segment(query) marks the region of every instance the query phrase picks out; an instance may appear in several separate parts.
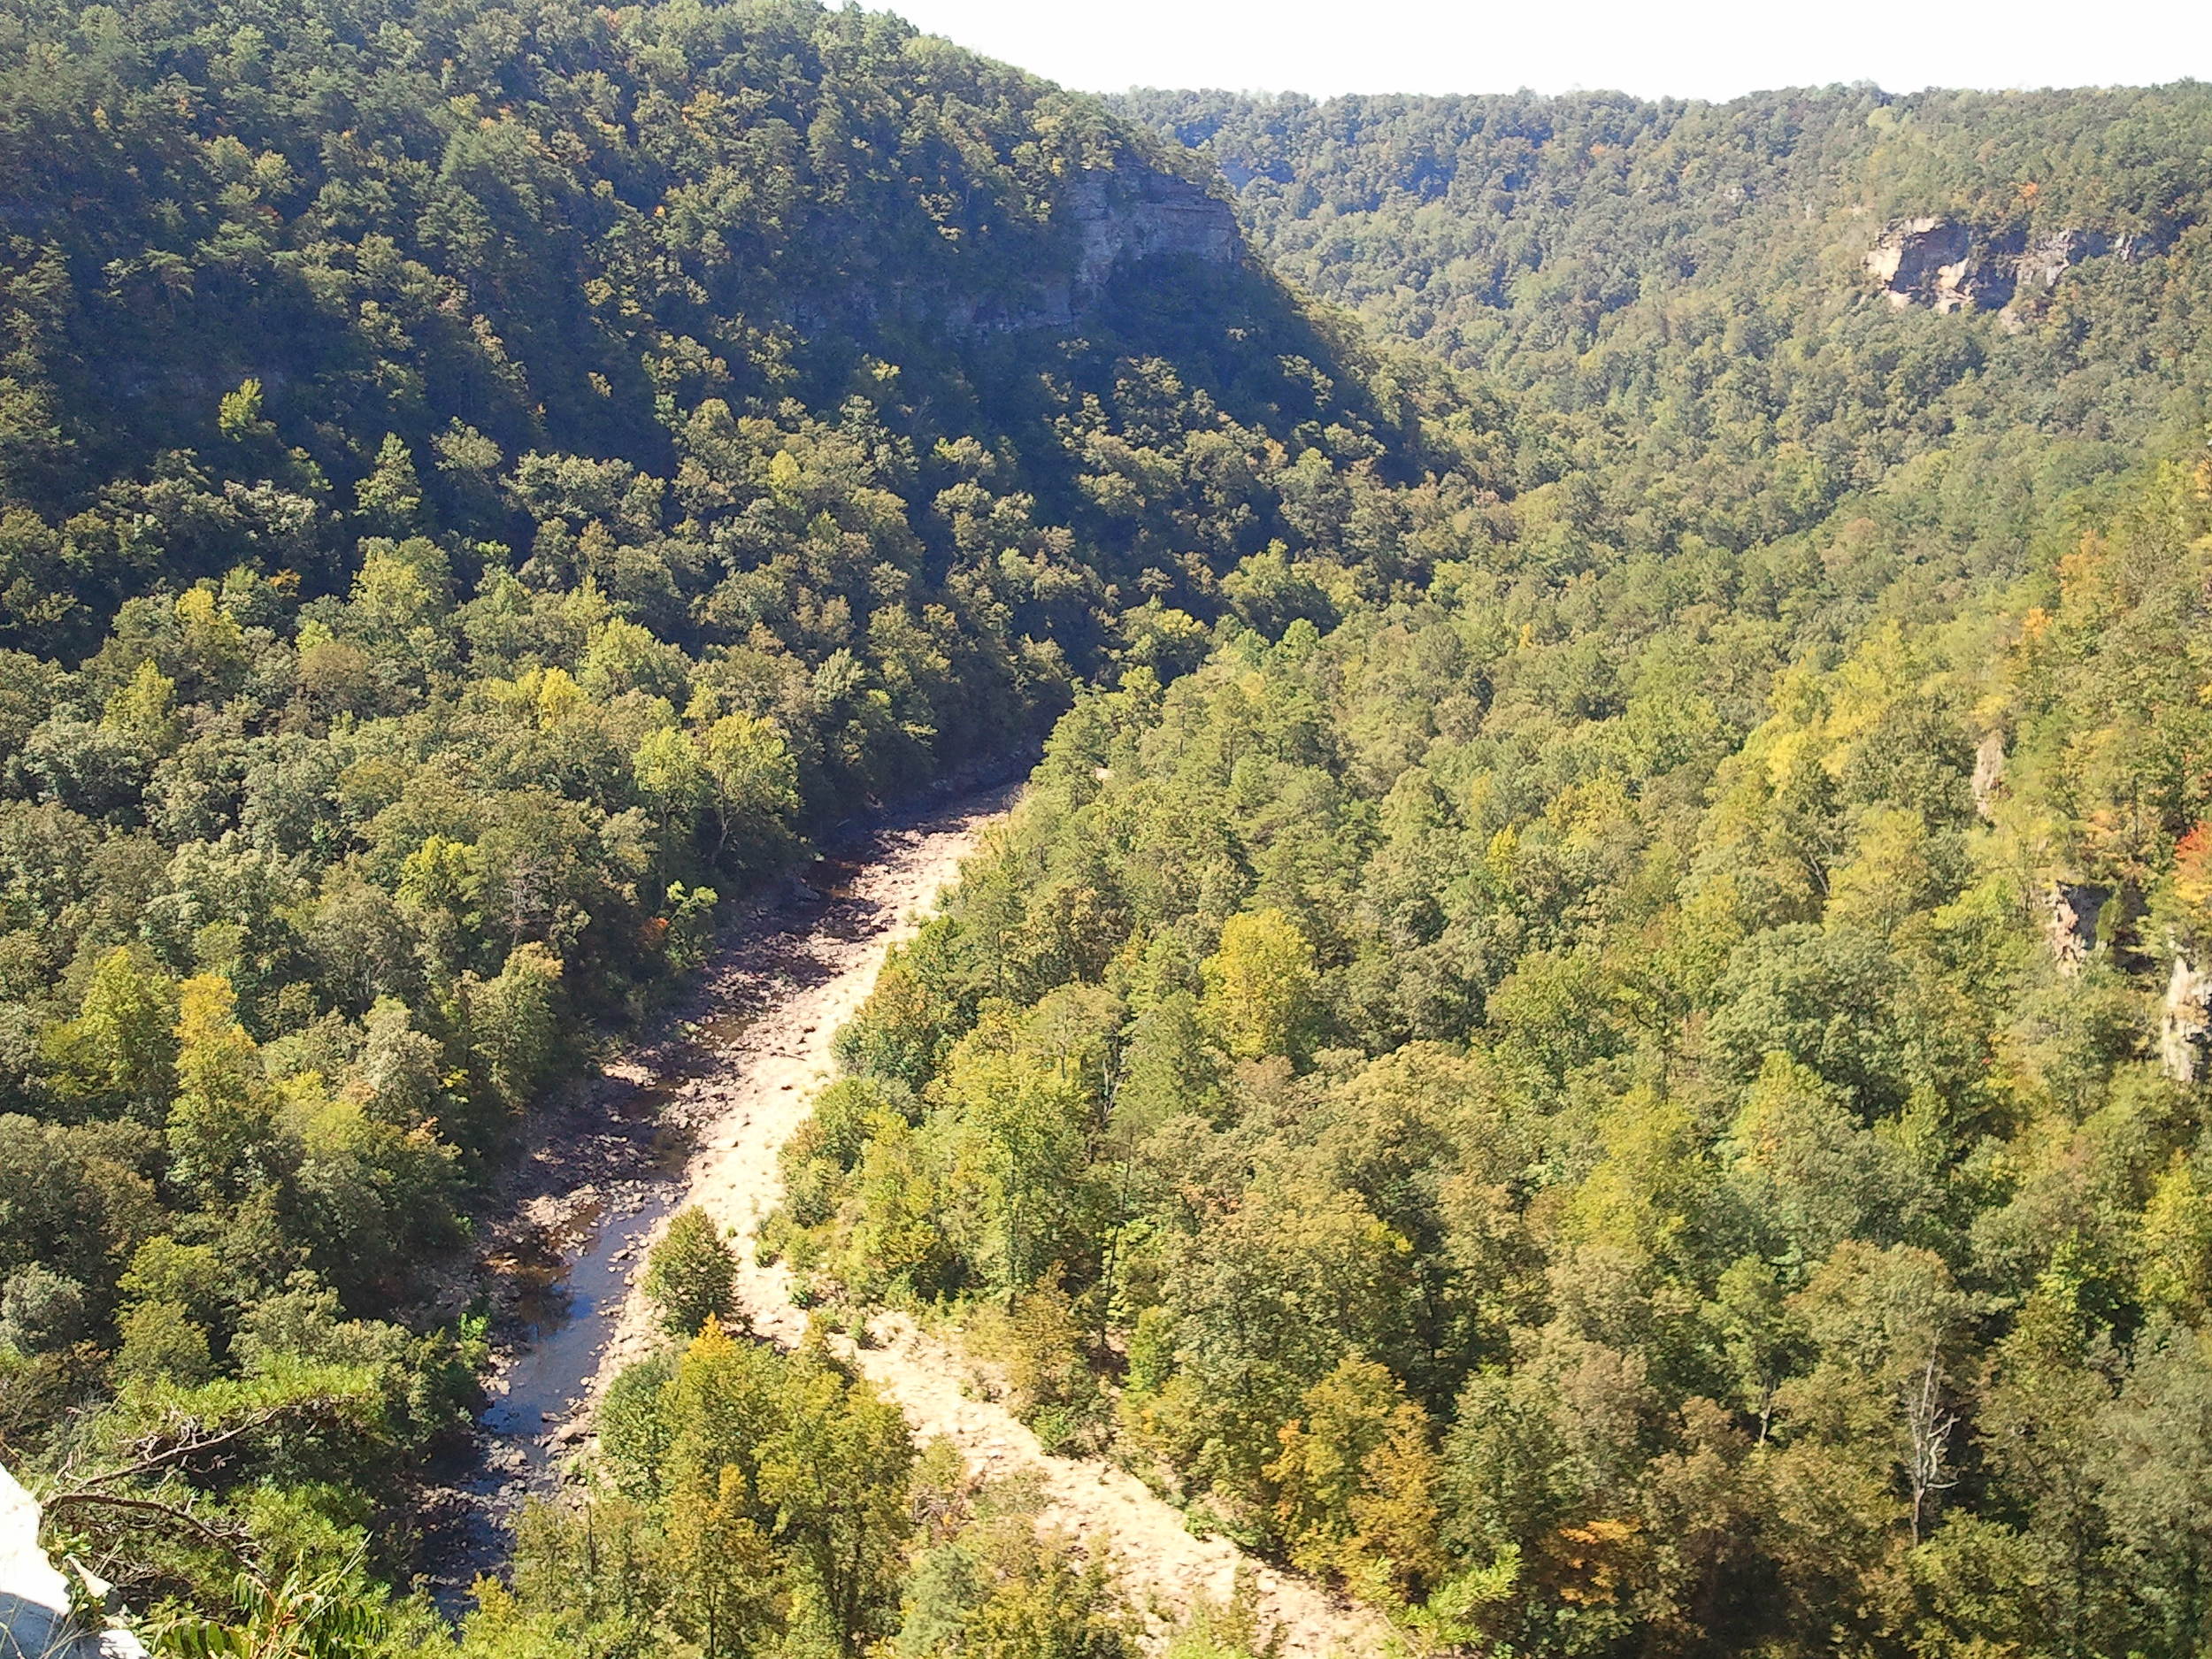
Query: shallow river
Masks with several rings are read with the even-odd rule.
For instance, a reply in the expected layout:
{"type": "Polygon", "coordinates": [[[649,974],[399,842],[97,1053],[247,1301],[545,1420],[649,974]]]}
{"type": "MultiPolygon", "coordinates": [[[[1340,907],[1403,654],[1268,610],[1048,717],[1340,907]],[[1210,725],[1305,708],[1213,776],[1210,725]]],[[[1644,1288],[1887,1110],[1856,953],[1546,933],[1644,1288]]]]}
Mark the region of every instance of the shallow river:
{"type": "Polygon", "coordinates": [[[588,1100],[544,1124],[524,1164],[526,1190],[488,1250],[487,1269],[501,1296],[500,1354],[479,1426],[476,1463],[453,1486],[426,1556],[437,1564],[431,1586],[449,1611],[463,1610],[470,1581],[503,1564],[512,1518],[527,1494],[553,1486],[563,1455],[588,1440],[590,1402],[615,1371],[655,1344],[632,1282],[661,1225],[711,1171],[726,1202],[732,1180],[741,1183],[749,1214],[771,1209],[781,1194],[772,1154],[832,1070],[830,1039],[870,990],[885,956],[956,872],[959,862],[1011,800],[1012,787],[1001,787],[894,820],[840,844],[777,901],[732,928],[686,1016],[656,1045],[609,1069],[588,1100]]]}

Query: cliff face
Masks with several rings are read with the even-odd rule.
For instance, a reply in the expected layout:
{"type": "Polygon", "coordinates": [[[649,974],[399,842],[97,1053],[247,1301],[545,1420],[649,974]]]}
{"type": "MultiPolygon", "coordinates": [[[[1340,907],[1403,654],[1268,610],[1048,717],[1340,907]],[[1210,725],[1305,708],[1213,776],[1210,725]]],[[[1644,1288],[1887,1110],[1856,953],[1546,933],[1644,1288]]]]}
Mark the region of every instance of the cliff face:
{"type": "Polygon", "coordinates": [[[1880,284],[1893,307],[1929,303],[1944,311],[1956,309],[1965,300],[1972,246],[1971,232],[1964,225],[1931,219],[1918,219],[1887,227],[1864,259],[1868,270],[1880,284]]]}
{"type": "Polygon", "coordinates": [[[2212,974],[2199,970],[2177,954],[2174,959],[2162,1015],[2159,1045],[2162,1068],[2167,1077],[2182,1083],[2195,1083],[2202,1071],[2208,1050],[2212,1045],[2212,974]]]}
{"type": "Polygon", "coordinates": [[[946,307],[941,319],[959,333],[1073,327],[1117,280],[1141,280],[1144,265],[1178,258],[1222,269],[1241,263],[1246,250],[1232,207],[1194,183],[1125,156],[1113,167],[1088,170],[1071,180],[1059,217],[1072,234],[1072,258],[1015,302],[956,301],[946,307]]]}
{"type": "Polygon", "coordinates": [[[1886,226],[1863,260],[1893,308],[1924,306],[1945,312],[1964,310],[2007,311],[2020,296],[2048,293],[2070,268],[2090,258],[2110,257],[2133,263],[2163,250],[2171,239],[2151,235],[2114,234],[2096,229],[2066,228],[2030,235],[2017,227],[1990,231],[1955,220],[1921,217],[1886,226]]]}
{"type": "Polygon", "coordinates": [[[2099,917],[2104,904],[2112,895],[2110,887],[2054,880],[2045,895],[2044,932],[2060,972],[2070,978],[2078,974],[2099,945],[2099,917]]]}
{"type": "Polygon", "coordinates": [[[1118,166],[1084,173],[1071,193],[1070,214],[1079,233],[1079,251],[1073,285],[1079,296],[1099,291],[1119,269],[1164,257],[1184,257],[1211,266],[1233,265],[1242,256],[1240,233],[1231,206],[1187,180],[1125,158],[1118,166]]]}

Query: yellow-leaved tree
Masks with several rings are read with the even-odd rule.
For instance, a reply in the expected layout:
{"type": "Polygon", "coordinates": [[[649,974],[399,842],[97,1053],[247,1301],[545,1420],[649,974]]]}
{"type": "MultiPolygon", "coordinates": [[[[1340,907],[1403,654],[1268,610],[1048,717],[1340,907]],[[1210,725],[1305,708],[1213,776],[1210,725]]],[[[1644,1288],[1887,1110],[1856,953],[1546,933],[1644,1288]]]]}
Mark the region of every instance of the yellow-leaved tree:
{"type": "Polygon", "coordinates": [[[1294,1056],[1309,1038],[1316,1010],[1317,978],[1312,947],[1293,919],[1278,907],[1234,915],[1224,925],[1217,951],[1201,964],[1204,988],[1200,1011],[1216,1039],[1234,1057],[1248,1059],[1274,1056],[1294,1056]]]}

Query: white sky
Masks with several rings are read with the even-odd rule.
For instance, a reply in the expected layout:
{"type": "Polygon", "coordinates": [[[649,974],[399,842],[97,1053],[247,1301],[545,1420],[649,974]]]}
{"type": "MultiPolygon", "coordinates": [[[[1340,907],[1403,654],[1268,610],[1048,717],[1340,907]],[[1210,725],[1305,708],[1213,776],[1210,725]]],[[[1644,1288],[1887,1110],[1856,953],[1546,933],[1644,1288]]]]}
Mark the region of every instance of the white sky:
{"type": "Polygon", "coordinates": [[[1870,81],[1900,93],[1931,85],[2005,88],[2212,80],[2212,0],[1918,0],[1904,4],[1833,0],[1517,0],[1489,4],[1440,0],[863,0],[971,48],[1079,89],[1115,92],[1134,85],[1304,91],[1440,93],[1616,88],[1637,94],[1722,98],[1774,87],[1870,81]]]}

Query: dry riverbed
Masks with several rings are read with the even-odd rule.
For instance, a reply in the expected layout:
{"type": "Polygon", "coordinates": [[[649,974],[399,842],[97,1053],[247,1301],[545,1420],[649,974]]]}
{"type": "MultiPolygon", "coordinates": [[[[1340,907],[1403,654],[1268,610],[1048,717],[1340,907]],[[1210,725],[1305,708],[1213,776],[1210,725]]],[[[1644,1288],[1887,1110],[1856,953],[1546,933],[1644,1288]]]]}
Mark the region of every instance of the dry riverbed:
{"type": "Polygon", "coordinates": [[[687,1003],[663,1021],[661,1035],[606,1066],[596,1081],[534,1117],[527,1141],[478,1208],[482,1248],[471,1272],[453,1274],[425,1314],[450,1319],[479,1294],[492,1306],[493,1363],[472,1467],[426,1503],[427,1585],[450,1611],[465,1608],[467,1585],[505,1561],[508,1528],[525,1495],[554,1484],[556,1462],[586,1438],[595,1379],[603,1374],[637,1266],[668,1216],[687,1200],[696,1164],[743,1126],[758,1096],[774,1101],[787,1125],[801,1120],[835,1027],[865,996],[883,960],[1018,793],[1010,785],[905,816],[847,842],[733,922],[687,1003]]]}
{"type": "MultiPolygon", "coordinates": [[[[1013,796],[1002,790],[887,830],[817,883],[822,892],[772,908],[738,931],[710,977],[691,1035],[612,1069],[599,1116],[650,1113],[663,1144],[692,1148],[679,1174],[585,1180],[544,1190],[520,1209],[535,1252],[571,1264],[554,1293],[570,1297],[566,1314],[505,1356],[495,1377],[488,1469],[469,1494],[472,1534],[488,1539],[558,1454],[588,1440],[591,1402],[618,1371],[659,1342],[634,1271],[674,1208],[695,1202],[734,1235],[741,1311],[757,1333],[790,1347],[805,1334],[808,1315],[792,1302],[787,1270],[755,1261],[755,1231],[783,1196],[777,1156],[832,1074],[831,1039],[868,994],[887,952],[912,929],[1013,796]]],[[[868,1348],[837,1344],[904,1411],[920,1437],[947,1436],[979,1474],[1034,1470],[1048,1497],[1044,1523],[1110,1553],[1133,1594],[1163,1626],[1202,1596],[1225,1601],[1240,1568],[1251,1573],[1263,1614],[1279,1626],[1294,1659],[1363,1659],[1390,1646],[1386,1624],[1302,1579],[1253,1561],[1225,1539],[1194,1537],[1179,1511],[1105,1460],[1051,1455],[1009,1410],[975,1386],[976,1370],[953,1345],[895,1314],[876,1319],[868,1348]]],[[[480,1549],[457,1551],[454,1559],[490,1565],[480,1549]]]]}

